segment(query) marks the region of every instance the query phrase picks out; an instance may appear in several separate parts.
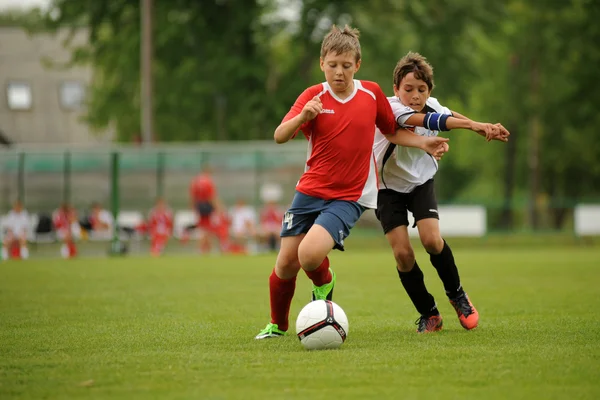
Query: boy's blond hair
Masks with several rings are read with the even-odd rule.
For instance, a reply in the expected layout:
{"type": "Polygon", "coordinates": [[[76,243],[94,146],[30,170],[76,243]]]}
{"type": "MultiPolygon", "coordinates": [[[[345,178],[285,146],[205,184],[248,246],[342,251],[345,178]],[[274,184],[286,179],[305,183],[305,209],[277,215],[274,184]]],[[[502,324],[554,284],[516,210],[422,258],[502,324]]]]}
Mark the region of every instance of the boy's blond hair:
{"type": "Polygon", "coordinates": [[[337,54],[341,54],[352,51],[355,53],[356,61],[357,63],[361,58],[361,51],[359,39],[360,34],[358,29],[345,25],[343,29],[341,29],[337,26],[333,25],[329,33],[324,37],[321,48],[321,58],[324,58],[329,52],[333,52],[337,54]]]}
{"type": "Polygon", "coordinates": [[[410,73],[414,73],[415,78],[424,81],[427,85],[430,92],[434,89],[433,71],[433,67],[428,63],[427,59],[418,53],[413,52],[409,52],[398,61],[393,73],[393,83],[396,88],[398,88],[403,78],[410,73]]]}

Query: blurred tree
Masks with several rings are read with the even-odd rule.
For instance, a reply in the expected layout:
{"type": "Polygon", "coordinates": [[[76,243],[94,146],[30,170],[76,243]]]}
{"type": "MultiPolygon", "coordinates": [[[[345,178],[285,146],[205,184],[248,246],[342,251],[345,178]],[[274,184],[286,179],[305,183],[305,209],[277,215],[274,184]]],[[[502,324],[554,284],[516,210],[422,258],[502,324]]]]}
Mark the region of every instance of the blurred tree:
{"type": "MultiPolygon", "coordinates": [[[[265,1],[236,1],[154,0],[154,40],[155,130],[157,139],[164,141],[179,140],[256,138],[265,138],[265,84],[267,76],[267,54],[264,47],[255,39],[262,26],[258,23],[265,1]]],[[[100,0],[89,3],[75,0],[55,0],[46,20],[46,29],[55,30],[62,27],[76,28],[85,25],[89,30],[89,45],[74,49],[72,63],[88,63],[94,66],[95,76],[88,109],[88,122],[97,129],[115,126],[120,140],[130,140],[140,133],[139,63],[140,27],[139,0],[100,0]]]]}

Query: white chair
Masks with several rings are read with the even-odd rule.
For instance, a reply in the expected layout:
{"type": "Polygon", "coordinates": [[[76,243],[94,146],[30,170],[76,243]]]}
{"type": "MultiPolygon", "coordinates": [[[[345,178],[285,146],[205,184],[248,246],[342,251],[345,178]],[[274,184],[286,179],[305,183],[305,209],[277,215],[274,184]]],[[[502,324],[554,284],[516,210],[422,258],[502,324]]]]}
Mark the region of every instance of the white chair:
{"type": "MultiPolygon", "coordinates": [[[[178,239],[180,239],[186,227],[193,225],[197,223],[197,219],[195,211],[190,210],[180,210],[175,213],[174,218],[173,236],[178,239]]],[[[195,238],[195,235],[192,236],[195,238]]]]}
{"type": "Polygon", "coordinates": [[[117,225],[119,229],[120,236],[126,235],[124,231],[129,231],[130,233],[133,229],[133,235],[128,235],[137,238],[141,238],[141,235],[137,229],[144,221],[144,215],[139,211],[121,211],[117,218],[117,225]]]}

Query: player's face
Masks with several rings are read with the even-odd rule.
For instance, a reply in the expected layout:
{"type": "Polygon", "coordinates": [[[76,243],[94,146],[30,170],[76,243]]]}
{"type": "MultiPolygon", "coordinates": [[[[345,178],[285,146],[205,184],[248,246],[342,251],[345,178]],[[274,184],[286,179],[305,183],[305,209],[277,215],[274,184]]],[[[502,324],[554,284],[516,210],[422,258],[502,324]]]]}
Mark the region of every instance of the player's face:
{"type": "Polygon", "coordinates": [[[398,87],[394,87],[394,93],[404,105],[409,107],[416,111],[420,111],[425,108],[426,102],[430,95],[429,89],[426,83],[422,80],[415,78],[414,73],[411,72],[402,79],[398,87]]]}
{"type": "Polygon", "coordinates": [[[320,66],[325,75],[326,80],[336,95],[345,96],[350,95],[354,89],[353,81],[354,75],[360,68],[360,59],[357,63],[355,53],[351,51],[345,53],[337,54],[332,52],[328,52],[325,57],[320,59],[320,66]]]}

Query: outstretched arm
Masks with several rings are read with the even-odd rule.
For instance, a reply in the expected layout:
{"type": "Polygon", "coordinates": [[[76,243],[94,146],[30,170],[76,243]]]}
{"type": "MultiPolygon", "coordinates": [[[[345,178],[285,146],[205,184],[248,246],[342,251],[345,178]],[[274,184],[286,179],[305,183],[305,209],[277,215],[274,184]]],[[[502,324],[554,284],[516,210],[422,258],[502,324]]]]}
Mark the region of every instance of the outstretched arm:
{"type": "Polygon", "coordinates": [[[420,136],[408,130],[400,128],[394,134],[385,136],[389,141],[394,144],[406,147],[412,147],[421,149],[439,159],[447,150],[446,146],[441,146],[441,144],[449,141],[449,139],[436,136],[420,136]]]}
{"type": "Polygon", "coordinates": [[[419,126],[434,130],[446,131],[456,129],[467,129],[475,132],[486,138],[487,141],[498,140],[506,142],[510,133],[500,124],[481,123],[472,120],[465,116],[453,111],[451,116],[447,114],[431,113],[423,114],[419,113],[411,115],[405,122],[406,125],[419,126]]]}

